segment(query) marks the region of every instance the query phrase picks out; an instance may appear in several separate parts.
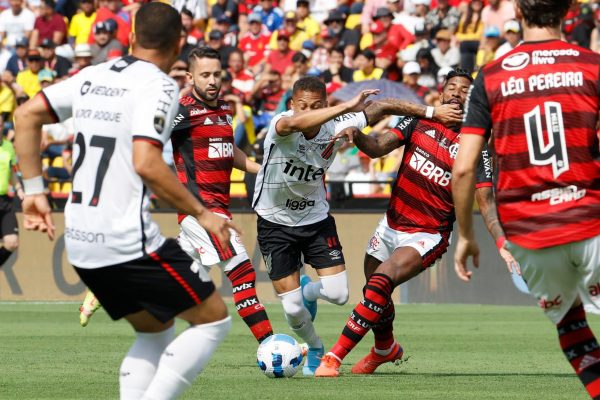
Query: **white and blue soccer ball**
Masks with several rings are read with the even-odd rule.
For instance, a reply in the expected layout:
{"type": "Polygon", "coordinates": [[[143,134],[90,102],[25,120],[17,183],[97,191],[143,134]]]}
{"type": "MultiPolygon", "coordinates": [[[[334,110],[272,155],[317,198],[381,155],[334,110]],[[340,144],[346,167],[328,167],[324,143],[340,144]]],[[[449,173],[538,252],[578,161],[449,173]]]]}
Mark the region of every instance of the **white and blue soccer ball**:
{"type": "Polygon", "coordinates": [[[257,352],[257,363],[262,372],[267,376],[271,378],[276,378],[291,377],[296,373],[300,366],[303,359],[301,347],[293,337],[283,334],[274,334],[263,341],[259,346],[257,352]]]}

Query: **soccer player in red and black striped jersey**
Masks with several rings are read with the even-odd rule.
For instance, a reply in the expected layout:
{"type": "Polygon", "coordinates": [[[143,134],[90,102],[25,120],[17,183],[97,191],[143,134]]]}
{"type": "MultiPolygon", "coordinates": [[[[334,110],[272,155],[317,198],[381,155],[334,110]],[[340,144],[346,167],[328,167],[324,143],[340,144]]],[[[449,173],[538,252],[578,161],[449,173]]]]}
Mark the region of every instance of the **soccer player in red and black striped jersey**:
{"type": "Polygon", "coordinates": [[[473,235],[471,215],[473,172],[479,156],[479,150],[492,133],[497,157],[498,175],[496,184],[499,216],[507,237],[499,243],[511,251],[520,264],[522,273],[530,291],[546,314],[557,326],[560,346],[591,397],[600,400],[600,347],[587,322],[582,301],[593,308],[600,309],[600,153],[597,130],[600,95],[600,55],[583,48],[561,41],[560,24],[572,1],[567,0],[515,0],[516,14],[523,27],[524,42],[505,56],[483,68],[472,87],[460,142],[461,148],[454,167],[453,193],[456,204],[460,235],[455,256],[456,270],[460,279],[467,281],[472,277],[466,263],[470,255],[477,266],[479,251],[473,235]]]}
{"type": "MultiPolygon", "coordinates": [[[[252,173],[258,172],[260,166],[249,159],[234,143],[232,125],[233,111],[228,103],[218,98],[221,87],[222,68],[218,52],[207,47],[193,49],[189,56],[189,77],[193,84],[191,93],[179,99],[179,111],[173,122],[172,142],[174,159],[178,178],[203,205],[217,215],[227,219],[232,217],[229,211],[230,197],[231,172],[233,167],[252,173]]],[[[255,337],[260,342],[273,333],[271,325],[264,307],[258,300],[255,285],[256,273],[238,234],[232,231],[229,247],[222,247],[213,235],[200,226],[194,216],[179,214],[178,219],[181,230],[178,238],[181,247],[196,261],[195,266],[202,280],[208,280],[208,269],[214,265],[220,267],[231,281],[236,309],[255,337]]]]}
{"type": "MultiPolygon", "coordinates": [[[[451,194],[451,171],[459,146],[458,142],[460,121],[455,121],[453,129],[433,121],[417,118],[405,118],[392,130],[371,136],[364,135],[355,129],[348,129],[340,133],[337,138],[346,138],[356,144],[358,148],[373,158],[380,157],[404,145],[404,154],[386,214],[380,222],[367,248],[364,266],[367,283],[364,289],[364,298],[353,310],[338,341],[322,360],[314,376],[337,377],[342,359],[352,350],[371,328],[375,334],[375,347],[351,369],[353,374],[372,374],[378,366],[384,363],[401,359],[404,350],[393,338],[394,305],[391,296],[395,287],[411,279],[433,265],[447,250],[454,220],[454,207],[451,194]]],[[[473,78],[464,70],[453,70],[447,75],[440,99],[443,104],[455,104],[462,108],[473,78]]],[[[488,153],[485,149],[481,153],[483,158],[478,170],[478,200],[485,210],[494,210],[491,193],[492,173],[488,153]]],[[[484,214],[488,227],[492,225],[487,216],[495,218],[495,212],[484,214]]]]}

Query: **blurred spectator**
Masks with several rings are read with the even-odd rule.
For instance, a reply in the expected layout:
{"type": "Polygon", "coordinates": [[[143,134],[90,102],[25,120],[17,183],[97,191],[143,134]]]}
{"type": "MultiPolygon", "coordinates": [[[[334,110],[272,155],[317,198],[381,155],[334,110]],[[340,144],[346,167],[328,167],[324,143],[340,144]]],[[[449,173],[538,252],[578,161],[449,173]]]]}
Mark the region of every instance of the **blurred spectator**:
{"type": "Polygon", "coordinates": [[[224,40],[224,35],[221,31],[217,30],[212,30],[209,34],[208,46],[219,52],[220,57],[222,66],[226,69],[230,66],[228,66],[229,55],[237,49],[236,47],[225,45],[224,40]]]}
{"type": "Polygon", "coordinates": [[[229,71],[232,77],[232,87],[240,91],[243,96],[242,101],[250,100],[254,83],[254,78],[252,74],[245,69],[243,53],[240,49],[237,49],[230,53],[228,61],[229,71]]]}
{"type": "Polygon", "coordinates": [[[402,70],[403,76],[403,83],[408,87],[415,92],[415,94],[425,101],[426,97],[430,92],[430,89],[427,87],[419,84],[419,80],[421,73],[421,69],[418,63],[414,61],[410,61],[405,64],[402,70]]]}
{"type": "Polygon", "coordinates": [[[344,179],[346,183],[346,194],[349,196],[377,194],[383,192],[384,186],[377,182],[384,182],[388,180],[387,175],[376,171],[376,166],[380,161],[380,159],[372,159],[363,152],[358,152],[359,168],[352,169],[347,174],[344,179]],[[351,184],[353,182],[360,182],[364,182],[351,184]]]}
{"type": "Polygon", "coordinates": [[[83,43],[75,46],[74,52],[74,56],[75,62],[73,68],[69,72],[69,76],[73,76],[83,69],[91,65],[92,65],[92,54],[91,47],[88,43],[83,43]]]}
{"type": "Polygon", "coordinates": [[[180,97],[182,96],[181,91],[188,86],[187,75],[188,66],[187,62],[181,60],[177,60],[170,69],[169,76],[174,79],[177,83],[178,87],[180,91],[180,97]]]}
{"type": "Polygon", "coordinates": [[[81,0],[80,5],[81,12],[74,15],[70,22],[69,27],[68,34],[72,41],[75,45],[80,44],[87,43],[96,17],[95,6],[93,0],[81,0]]]}
{"type": "Polygon", "coordinates": [[[237,21],[238,17],[238,8],[237,3],[233,0],[217,0],[212,6],[211,12],[211,16],[217,24],[219,20],[224,21],[222,17],[227,17],[230,25],[232,21],[237,21]]]}
{"type": "Polygon", "coordinates": [[[216,23],[214,27],[215,30],[219,30],[223,33],[224,37],[223,41],[225,45],[232,46],[237,46],[238,40],[237,31],[235,31],[236,26],[232,25],[232,20],[228,16],[223,14],[216,19],[216,23]]]}
{"type": "Polygon", "coordinates": [[[595,25],[594,18],[594,13],[592,9],[589,5],[585,4],[581,6],[578,22],[573,29],[571,40],[572,42],[578,45],[586,48],[590,48],[591,35],[595,25]]]}
{"type": "Polygon", "coordinates": [[[428,39],[428,34],[426,30],[424,25],[418,23],[415,27],[415,42],[400,52],[400,57],[403,62],[416,61],[416,56],[418,51],[423,48],[428,50],[430,47],[430,43],[428,39]]]}
{"type": "Polygon", "coordinates": [[[353,81],[353,70],[343,65],[343,48],[339,47],[335,48],[331,50],[329,58],[329,68],[323,72],[323,76],[325,83],[335,82],[341,84],[349,83],[353,81]]]}
{"type": "MultiPolygon", "coordinates": [[[[131,30],[131,27],[128,14],[121,11],[122,4],[120,0],[99,0],[99,7],[96,12],[96,16],[95,23],[102,22],[111,19],[117,22],[116,37],[123,47],[124,48],[129,48],[129,34],[131,30]]],[[[89,45],[93,44],[95,40],[94,36],[93,29],[88,40],[89,45]]]]}
{"type": "Polygon", "coordinates": [[[380,21],[376,21],[371,24],[371,32],[373,36],[373,43],[369,48],[375,54],[376,60],[375,64],[379,68],[386,70],[387,74],[386,75],[388,79],[397,80],[400,75],[390,76],[392,68],[395,68],[395,62],[397,58],[398,48],[391,43],[387,32],[385,29],[384,24],[380,21]]]}
{"type": "Polygon", "coordinates": [[[29,39],[33,30],[35,22],[35,14],[23,5],[24,0],[9,0],[10,8],[5,10],[0,13],[0,32],[1,40],[9,47],[14,47],[19,39],[24,38],[29,39]]]}
{"type": "Polygon", "coordinates": [[[458,48],[451,45],[452,35],[449,31],[442,29],[437,32],[435,37],[436,41],[436,46],[431,51],[434,60],[439,67],[450,67],[452,68],[457,67],[460,62],[460,52],[458,48]]]}
{"type": "Polygon", "coordinates": [[[1,41],[0,43],[0,72],[5,70],[7,67],[8,62],[11,58],[13,56],[12,52],[5,48],[1,41]]]}
{"type": "Polygon", "coordinates": [[[108,60],[108,52],[115,50],[122,52],[122,47],[119,41],[115,37],[116,22],[115,24],[113,20],[108,20],[95,23],[93,30],[94,32],[94,42],[91,46],[92,57],[92,65],[96,65],[108,60]]]}
{"type": "Polygon", "coordinates": [[[186,37],[186,43],[191,45],[196,46],[204,42],[204,34],[194,25],[194,21],[192,12],[186,8],[183,8],[180,13],[183,27],[185,31],[186,37]]]}
{"type": "Polygon", "coordinates": [[[514,20],[507,20],[504,25],[504,36],[505,42],[499,46],[495,53],[494,59],[498,59],[509,52],[522,42],[521,35],[521,31],[520,26],[518,21],[514,20]]]}
{"type": "Polygon", "coordinates": [[[504,26],[504,23],[508,20],[515,18],[515,14],[514,7],[511,1],[507,0],[488,0],[488,5],[483,8],[482,13],[482,21],[485,29],[493,26],[499,29],[504,26]]]}
{"type": "Polygon", "coordinates": [[[419,84],[427,87],[432,90],[435,90],[437,87],[437,74],[439,70],[439,66],[435,62],[431,54],[431,50],[423,48],[418,51],[416,57],[416,61],[419,65],[421,69],[421,75],[419,78],[419,84]]]}
{"type": "Polygon", "coordinates": [[[277,71],[280,75],[284,74],[287,69],[293,65],[292,58],[295,52],[291,50],[289,46],[290,38],[286,30],[279,30],[277,38],[277,49],[270,52],[267,58],[266,70],[272,70],[277,71]]]}
{"type": "Polygon", "coordinates": [[[298,20],[297,27],[302,30],[308,35],[311,40],[315,41],[320,33],[321,29],[319,22],[312,17],[310,11],[310,5],[308,0],[298,0],[296,6],[296,13],[298,20]]]}
{"type": "Polygon", "coordinates": [[[27,96],[31,98],[37,94],[41,89],[40,83],[38,77],[39,72],[43,69],[44,61],[39,51],[34,49],[29,49],[27,53],[27,68],[20,72],[16,77],[16,83],[27,96]]]}
{"type": "Polygon", "coordinates": [[[578,20],[579,15],[580,7],[579,1],[572,1],[568,12],[563,20],[562,27],[562,31],[564,34],[566,40],[570,42],[571,38],[572,32],[578,20]]]}
{"type": "Polygon", "coordinates": [[[415,2],[409,11],[405,4],[406,2],[402,0],[388,0],[387,3],[394,16],[393,23],[403,25],[411,34],[415,35],[415,28],[418,24],[424,26],[425,22],[425,17],[428,11],[429,1],[420,0],[424,3],[428,4],[420,4],[416,7],[415,2]]]}
{"type": "MultiPolygon", "coordinates": [[[[284,78],[288,78],[288,82],[283,82],[283,87],[288,89],[292,87],[292,83],[305,76],[306,76],[310,68],[310,62],[308,57],[302,52],[296,52],[292,58],[292,66],[287,70],[284,78]]],[[[320,70],[319,73],[320,76],[320,70]]]]}
{"type": "Polygon", "coordinates": [[[37,48],[44,39],[52,40],[57,46],[65,43],[67,28],[64,17],[54,11],[55,5],[55,0],[43,0],[40,16],[36,18],[34,25],[34,29],[31,35],[30,46],[32,49],[37,48]]]}
{"type": "Polygon", "coordinates": [[[442,29],[446,29],[453,33],[456,31],[460,18],[460,13],[457,8],[449,6],[449,0],[439,0],[437,7],[433,9],[426,15],[425,20],[426,26],[432,37],[434,37],[438,30],[442,29]]]}
{"type": "Polygon", "coordinates": [[[27,39],[23,37],[17,40],[15,44],[15,54],[9,58],[5,69],[9,71],[15,78],[19,72],[24,70],[27,66],[27,54],[29,43],[27,39]]]}
{"type": "Polygon", "coordinates": [[[388,0],[365,0],[363,8],[361,14],[361,30],[362,34],[368,34],[370,30],[371,23],[374,21],[374,17],[378,9],[386,6],[388,0]]]}
{"type": "Polygon", "coordinates": [[[48,39],[44,39],[40,45],[40,52],[42,56],[45,60],[45,68],[54,71],[56,74],[56,78],[62,78],[68,76],[69,71],[72,67],[71,62],[66,58],[56,54],[55,50],[56,44],[52,40],[48,39]]]}
{"type": "Polygon", "coordinates": [[[55,75],[54,71],[47,69],[42,69],[38,74],[38,79],[42,90],[54,83],[55,79],[55,75]]]}
{"type": "Polygon", "coordinates": [[[356,82],[367,80],[376,80],[381,78],[383,74],[383,69],[375,67],[375,54],[371,49],[366,49],[359,54],[356,58],[355,63],[357,68],[353,74],[353,81],[356,82]]]}
{"type": "Polygon", "coordinates": [[[600,52],[600,9],[597,9],[595,13],[595,27],[591,35],[591,40],[590,47],[592,51],[596,52],[600,52]]]}
{"type": "Polygon", "coordinates": [[[496,50],[500,47],[500,32],[498,28],[494,26],[490,26],[484,30],[484,40],[477,54],[476,59],[476,70],[478,70],[491,61],[494,60],[496,50]]]}
{"type": "Polygon", "coordinates": [[[16,100],[12,86],[12,82],[13,78],[10,74],[7,76],[4,74],[2,74],[2,80],[0,80],[0,117],[4,123],[1,127],[2,134],[5,134],[6,130],[5,128],[12,126],[12,115],[16,107],[16,100]]]}
{"type": "Polygon", "coordinates": [[[201,23],[208,18],[208,2],[205,0],[172,0],[171,5],[180,12],[185,8],[191,12],[194,20],[194,24],[198,24],[201,23]]]}
{"type": "Polygon", "coordinates": [[[483,35],[484,27],[481,16],[483,5],[483,0],[472,0],[467,7],[467,11],[461,17],[455,37],[460,42],[460,67],[470,72],[474,70],[475,58],[483,35]]]}
{"type": "Polygon", "coordinates": [[[263,24],[267,27],[270,32],[274,32],[280,28],[283,22],[283,18],[284,14],[282,10],[277,7],[273,7],[273,3],[272,0],[260,0],[259,5],[253,9],[253,13],[256,13],[261,16],[261,20],[263,24]]]}
{"type": "Polygon", "coordinates": [[[244,34],[240,41],[239,47],[244,53],[246,57],[248,67],[256,74],[261,67],[266,58],[266,52],[270,39],[270,35],[262,33],[262,24],[261,15],[253,13],[248,16],[249,31],[244,34]]]}
{"type": "Polygon", "coordinates": [[[286,91],[282,86],[282,78],[280,73],[273,69],[272,71],[263,73],[262,77],[256,84],[253,89],[253,98],[258,104],[258,106],[253,108],[259,112],[254,116],[254,124],[257,131],[259,131],[264,128],[268,127],[271,120],[278,106],[286,91]]]}
{"type": "Polygon", "coordinates": [[[280,31],[285,33],[289,39],[289,48],[294,51],[300,51],[302,48],[302,44],[307,40],[309,40],[309,37],[307,33],[297,28],[297,18],[296,13],[292,11],[289,11],[285,13],[284,25],[282,29],[273,33],[269,44],[271,49],[278,48],[277,42],[280,31]]]}
{"type": "Polygon", "coordinates": [[[351,67],[355,55],[357,51],[360,40],[360,31],[345,29],[344,24],[346,18],[344,14],[335,10],[330,12],[324,22],[328,29],[328,32],[337,38],[337,45],[344,47],[344,64],[349,67],[351,67]]]}
{"type": "Polygon", "coordinates": [[[329,66],[329,61],[330,53],[333,49],[337,47],[345,51],[344,46],[338,46],[338,37],[328,28],[324,27],[320,35],[320,46],[313,51],[312,56],[312,66],[320,70],[326,70],[329,66]]]}
{"type": "Polygon", "coordinates": [[[374,21],[382,23],[388,38],[388,43],[395,47],[397,49],[401,50],[405,48],[410,44],[414,42],[414,37],[412,33],[407,30],[400,24],[393,24],[393,15],[387,7],[383,7],[378,9],[377,10],[375,16],[373,17],[374,21]]]}

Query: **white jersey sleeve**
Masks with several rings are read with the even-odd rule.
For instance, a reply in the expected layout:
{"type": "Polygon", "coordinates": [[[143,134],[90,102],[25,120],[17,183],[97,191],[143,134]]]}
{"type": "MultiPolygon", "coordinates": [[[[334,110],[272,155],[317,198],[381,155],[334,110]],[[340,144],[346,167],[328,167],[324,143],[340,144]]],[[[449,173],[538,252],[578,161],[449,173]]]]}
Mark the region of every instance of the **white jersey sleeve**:
{"type": "Polygon", "coordinates": [[[178,98],[179,90],[177,85],[172,79],[163,74],[153,79],[148,86],[141,88],[136,98],[141,100],[134,105],[131,131],[134,139],[140,139],[152,141],[162,146],[169,140],[172,128],[170,121],[173,121],[178,110],[178,102],[172,100],[178,98]]]}
{"type": "Polygon", "coordinates": [[[41,93],[46,102],[49,111],[56,120],[56,122],[67,120],[73,116],[73,101],[78,90],[85,92],[86,88],[81,86],[81,80],[79,75],[75,75],[75,76],[45,88],[41,93]]]}
{"type": "Polygon", "coordinates": [[[360,112],[358,113],[350,113],[344,114],[334,119],[335,127],[335,132],[336,134],[340,133],[343,129],[350,127],[355,127],[361,130],[365,128],[368,124],[368,121],[365,112],[360,112]]]}

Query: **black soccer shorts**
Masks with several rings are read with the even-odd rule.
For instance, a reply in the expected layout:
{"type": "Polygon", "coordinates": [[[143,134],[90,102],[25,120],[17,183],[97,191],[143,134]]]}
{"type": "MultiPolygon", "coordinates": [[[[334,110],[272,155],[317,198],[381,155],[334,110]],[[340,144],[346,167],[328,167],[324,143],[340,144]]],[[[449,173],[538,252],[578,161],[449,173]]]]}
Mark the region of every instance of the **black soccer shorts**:
{"type": "Polygon", "coordinates": [[[291,227],[270,222],[259,216],[257,221],[258,243],[265,262],[268,274],[271,280],[277,280],[290,275],[301,268],[303,264],[302,260],[316,269],[320,269],[345,264],[342,248],[338,236],[334,218],[330,215],[325,219],[311,225],[291,227]]]}
{"type": "Polygon", "coordinates": [[[100,268],[88,269],[75,267],[76,271],[82,280],[95,295],[112,319],[116,320],[133,313],[146,310],[160,321],[164,323],[169,321],[182,312],[202,302],[216,290],[212,281],[204,282],[191,269],[192,259],[182,250],[174,239],[167,239],[163,245],[154,252],[132,261],[100,268]]]}

